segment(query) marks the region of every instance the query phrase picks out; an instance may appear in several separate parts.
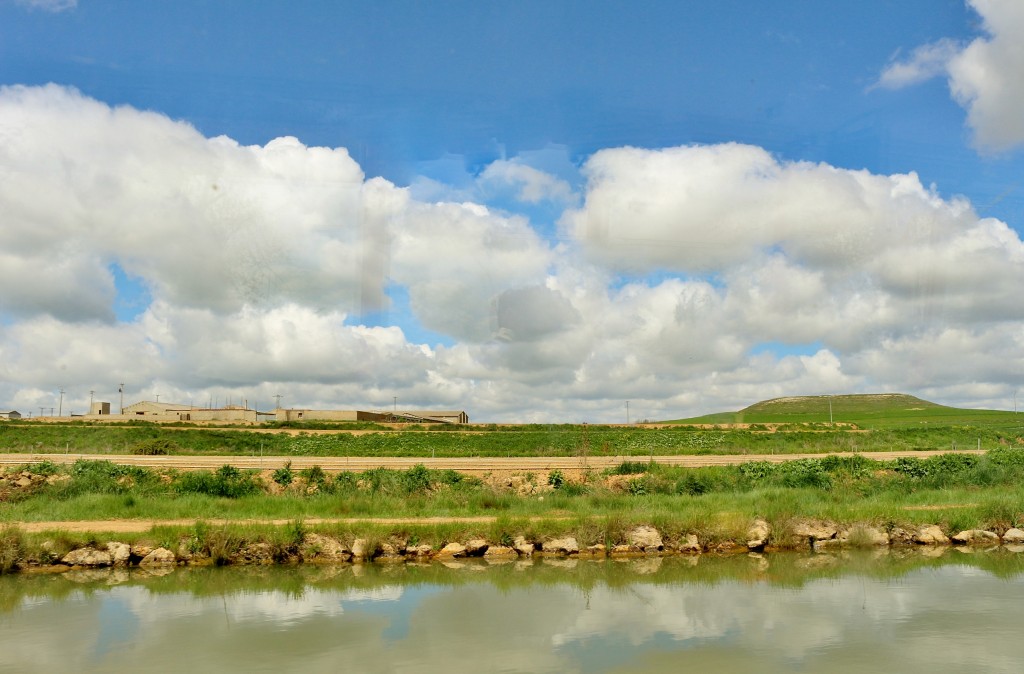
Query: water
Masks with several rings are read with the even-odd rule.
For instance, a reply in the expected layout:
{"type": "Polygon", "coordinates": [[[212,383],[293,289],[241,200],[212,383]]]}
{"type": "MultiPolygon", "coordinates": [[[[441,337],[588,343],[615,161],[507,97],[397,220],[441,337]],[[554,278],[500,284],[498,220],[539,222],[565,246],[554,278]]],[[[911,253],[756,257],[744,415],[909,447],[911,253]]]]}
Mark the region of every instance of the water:
{"type": "Polygon", "coordinates": [[[1024,672],[1024,652],[1018,639],[1024,619],[1024,555],[1006,552],[965,554],[950,549],[936,559],[909,552],[843,555],[786,554],[721,558],[675,558],[593,562],[558,560],[501,564],[417,565],[203,569],[177,569],[163,577],[124,571],[0,577],[0,672],[64,671],[539,672],[677,672],[683,670],[781,672],[1024,672]]]}

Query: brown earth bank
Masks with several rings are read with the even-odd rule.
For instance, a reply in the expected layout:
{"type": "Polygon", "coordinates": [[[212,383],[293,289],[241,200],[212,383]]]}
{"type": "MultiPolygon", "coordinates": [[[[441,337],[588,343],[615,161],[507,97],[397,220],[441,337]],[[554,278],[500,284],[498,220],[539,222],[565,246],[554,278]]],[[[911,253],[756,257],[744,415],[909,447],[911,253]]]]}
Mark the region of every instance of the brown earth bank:
{"type": "MultiPolygon", "coordinates": [[[[952,453],[947,450],[910,450],[882,452],[847,452],[791,454],[684,455],[644,457],[630,456],[598,457],[494,457],[482,458],[287,456],[148,456],[113,454],[27,453],[0,454],[0,466],[23,465],[45,461],[67,464],[82,460],[105,460],[118,464],[184,470],[214,470],[226,464],[242,469],[271,470],[290,464],[295,471],[318,466],[328,472],[361,472],[377,468],[406,469],[419,465],[438,470],[451,470],[474,475],[503,471],[539,472],[614,468],[624,461],[651,462],[667,466],[696,467],[735,465],[755,461],[776,463],[829,456],[845,457],[860,456],[882,461],[906,457],[923,458],[952,453]]],[[[958,450],[957,454],[984,454],[986,450],[958,450]]]]}
{"type": "MultiPolygon", "coordinates": [[[[310,563],[397,563],[431,561],[454,562],[474,557],[497,563],[535,557],[578,559],[587,558],[753,553],[787,550],[823,552],[847,548],[917,547],[937,556],[952,545],[967,551],[1000,547],[1014,553],[1024,552],[1024,530],[1014,528],[998,531],[975,529],[947,533],[935,524],[909,529],[865,523],[843,523],[796,518],[775,526],[760,518],[750,523],[744,536],[724,538],[694,532],[661,530],[649,525],[638,525],[613,532],[605,529],[600,541],[580,540],[579,534],[567,533],[545,535],[504,531],[498,541],[474,535],[455,540],[444,537],[423,541],[399,524],[409,522],[428,523],[432,520],[311,520],[287,523],[282,535],[260,534],[246,536],[212,522],[146,522],[150,527],[191,525],[173,532],[152,530],[130,542],[92,535],[85,545],[75,544],[64,531],[29,544],[25,537],[29,524],[0,530],[0,572],[23,571],[55,571],[139,567],[147,570],[168,569],[178,565],[281,564],[310,563]],[[367,535],[335,533],[329,528],[313,530],[328,523],[382,523],[391,525],[390,533],[367,535]]],[[[474,524],[493,522],[495,518],[461,518],[462,522],[474,524]]],[[[277,519],[260,522],[278,526],[277,519]]]]}

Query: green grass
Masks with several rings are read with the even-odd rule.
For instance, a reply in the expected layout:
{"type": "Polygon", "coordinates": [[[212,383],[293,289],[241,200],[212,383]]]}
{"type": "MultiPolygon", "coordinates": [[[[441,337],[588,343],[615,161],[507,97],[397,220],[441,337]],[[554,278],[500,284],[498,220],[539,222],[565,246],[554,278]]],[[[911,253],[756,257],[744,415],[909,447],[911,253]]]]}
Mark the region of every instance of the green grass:
{"type": "Polygon", "coordinates": [[[242,456],[268,455],[301,456],[488,457],[513,456],[578,456],[587,445],[591,456],[638,457],[654,455],[808,453],[966,448],[987,448],[1024,443],[1024,424],[1006,413],[992,413],[984,423],[965,423],[965,417],[930,417],[931,421],[875,423],[876,428],[867,432],[821,424],[806,426],[792,422],[775,432],[755,426],[748,429],[709,429],[680,425],[663,428],[562,425],[533,425],[486,428],[480,432],[462,433],[450,430],[381,432],[354,435],[345,433],[288,435],[212,429],[175,429],[152,425],[138,426],[66,425],[32,423],[0,424],[0,451],[20,453],[76,453],[125,454],[156,445],[172,454],[242,456]]]}
{"type": "MultiPolygon", "coordinates": [[[[595,477],[587,484],[566,483],[542,496],[520,497],[448,471],[431,471],[420,466],[406,471],[377,469],[357,474],[344,473],[334,476],[309,471],[290,492],[271,495],[251,472],[233,470],[161,473],[99,461],[81,461],[69,467],[56,467],[62,480],[27,491],[8,492],[0,522],[24,521],[207,518],[250,519],[459,517],[489,515],[501,518],[620,518],[625,522],[649,522],[707,532],[712,537],[732,536],[756,517],[764,517],[780,526],[793,517],[821,517],[843,521],[945,523],[951,528],[1024,526],[1024,450],[1006,449],[983,456],[957,455],[879,462],[861,457],[806,459],[783,464],[761,463],[691,469],[653,465],[637,474],[631,464],[607,472],[627,478],[624,488],[611,488],[595,477]],[[937,511],[907,509],[923,505],[944,507],[937,511]],[[316,491],[306,490],[305,483],[316,483],[316,491]]],[[[40,470],[53,475],[54,466],[43,465],[40,470]]]]}
{"type": "Polygon", "coordinates": [[[1019,428],[1024,426],[1024,415],[1009,411],[964,409],[943,406],[904,394],[867,394],[863,395],[808,396],[774,399],[760,402],[736,412],[727,412],[671,421],[667,423],[706,424],[743,423],[762,424],[828,424],[830,420],[839,423],[852,423],[864,428],[889,429],[915,427],[927,424],[942,426],[959,426],[966,425],[984,428],[1019,428]],[[831,418],[829,409],[831,401],[831,418]]]}

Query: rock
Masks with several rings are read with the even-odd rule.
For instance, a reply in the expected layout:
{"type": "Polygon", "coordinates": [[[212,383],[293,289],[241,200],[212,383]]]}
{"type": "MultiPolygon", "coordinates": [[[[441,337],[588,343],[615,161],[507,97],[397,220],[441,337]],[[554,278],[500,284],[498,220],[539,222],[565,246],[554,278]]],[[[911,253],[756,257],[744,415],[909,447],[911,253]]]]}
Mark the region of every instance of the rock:
{"type": "Polygon", "coordinates": [[[543,547],[544,552],[550,552],[569,555],[579,553],[579,546],[577,540],[573,537],[564,537],[566,538],[556,539],[544,542],[543,547]]]}
{"type": "Polygon", "coordinates": [[[401,546],[390,543],[383,543],[380,547],[380,549],[378,557],[394,560],[403,557],[402,553],[404,552],[404,546],[401,546]]]}
{"type": "Polygon", "coordinates": [[[359,560],[366,558],[368,550],[368,541],[362,538],[358,538],[353,541],[353,544],[351,550],[354,559],[359,560]]]}
{"type": "Polygon", "coordinates": [[[485,559],[498,558],[513,558],[519,556],[514,548],[507,546],[488,546],[483,555],[485,559]]]}
{"type": "Polygon", "coordinates": [[[112,564],[112,557],[110,553],[104,550],[99,550],[91,548],[79,548],[68,553],[61,561],[65,564],[72,566],[88,566],[92,567],[109,566],[112,564]]]}
{"type": "Polygon", "coordinates": [[[305,535],[299,549],[303,560],[312,560],[328,562],[348,561],[353,554],[335,538],[314,533],[305,535]]]}
{"type": "Polygon", "coordinates": [[[952,541],[957,544],[980,545],[998,545],[1000,542],[999,536],[993,532],[975,529],[962,531],[952,537],[952,541]]]}
{"type": "Polygon", "coordinates": [[[272,547],[267,543],[252,543],[242,547],[237,556],[239,562],[244,564],[267,565],[273,564],[275,562],[272,547]]]}
{"type": "Polygon", "coordinates": [[[421,544],[411,548],[407,548],[406,553],[419,557],[424,557],[429,556],[433,552],[433,548],[428,544],[421,544]]]}
{"type": "Polygon", "coordinates": [[[1002,538],[1004,544],[1012,545],[1024,543],[1024,530],[1016,528],[1011,528],[1005,532],[1002,538]]]}
{"type": "Polygon", "coordinates": [[[140,562],[140,566],[162,566],[173,565],[177,562],[174,553],[166,548],[158,547],[149,552],[140,562]]]}
{"type": "Polygon", "coordinates": [[[489,543],[483,539],[473,539],[466,542],[466,554],[469,556],[480,556],[484,555],[489,547],[489,543]]]}
{"type": "Polygon", "coordinates": [[[32,482],[31,478],[22,476],[17,480],[15,481],[15,485],[20,488],[24,488],[30,486],[32,482]]]}
{"type": "Polygon", "coordinates": [[[650,526],[638,526],[629,532],[627,538],[631,545],[645,552],[654,552],[664,550],[663,542],[658,530],[650,526]]]}
{"type": "Polygon", "coordinates": [[[126,566],[130,560],[131,554],[131,548],[128,544],[117,542],[108,542],[106,547],[108,552],[111,556],[113,566],[126,566]]]}
{"type": "Polygon", "coordinates": [[[153,546],[141,544],[133,544],[130,548],[131,556],[141,559],[144,558],[154,550],[153,546]]]}
{"type": "Polygon", "coordinates": [[[603,544],[596,544],[587,547],[586,550],[587,554],[594,557],[602,557],[606,556],[607,552],[607,547],[603,544]]]}
{"type": "Polygon", "coordinates": [[[808,540],[813,543],[819,541],[831,539],[835,537],[837,533],[836,527],[826,522],[806,521],[801,521],[794,526],[792,532],[794,537],[801,539],[808,540]]]}
{"type": "Polygon", "coordinates": [[[702,552],[702,547],[699,542],[698,537],[694,534],[688,534],[679,542],[678,549],[680,553],[694,554],[702,552]]]}
{"type": "Polygon", "coordinates": [[[837,538],[841,539],[842,544],[858,547],[864,547],[887,546],[890,544],[890,539],[887,533],[875,527],[857,525],[848,530],[841,532],[837,538]]]}
{"type": "Polygon", "coordinates": [[[767,542],[770,532],[770,527],[766,520],[760,519],[756,519],[747,532],[747,537],[746,545],[749,550],[758,550],[763,549],[767,542]]]}
{"type": "Polygon", "coordinates": [[[613,556],[622,556],[635,555],[640,553],[639,549],[629,544],[615,544],[608,553],[613,556]]]}
{"type": "Polygon", "coordinates": [[[926,545],[945,545],[950,543],[949,539],[937,525],[929,525],[918,530],[913,539],[915,543],[926,545]]]}
{"type": "Polygon", "coordinates": [[[513,547],[520,555],[528,557],[533,555],[535,548],[534,543],[526,541],[525,537],[519,536],[514,539],[513,547]]]}
{"type": "Polygon", "coordinates": [[[463,545],[457,542],[453,542],[446,545],[440,550],[438,552],[436,556],[439,558],[453,558],[466,556],[467,548],[463,545]]]}

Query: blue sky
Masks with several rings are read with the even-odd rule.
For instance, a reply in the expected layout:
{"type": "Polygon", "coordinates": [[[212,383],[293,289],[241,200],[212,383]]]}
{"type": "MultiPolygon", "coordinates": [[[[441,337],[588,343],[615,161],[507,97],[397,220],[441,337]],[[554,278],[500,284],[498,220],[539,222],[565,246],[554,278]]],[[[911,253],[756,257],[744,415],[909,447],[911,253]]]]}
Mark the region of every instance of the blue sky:
{"type": "Polygon", "coordinates": [[[376,406],[397,396],[413,407],[462,407],[487,420],[616,420],[627,397],[641,416],[664,418],[739,407],[770,396],[894,388],[956,404],[1007,406],[1021,373],[978,361],[942,372],[935,349],[1024,349],[1011,290],[1019,272],[1023,162],[1012,110],[1021,95],[1020,64],[1000,46],[1021,16],[1010,1],[703,3],[530,2],[502,3],[175,2],[167,4],[17,0],[0,3],[0,85],[7,87],[0,129],[46,146],[1,156],[0,175],[39,175],[40,195],[12,194],[0,225],[12,237],[53,225],[64,238],[9,253],[7,283],[42,259],[63,283],[0,302],[1,406],[38,407],[57,387],[104,390],[103,378],[129,378],[139,397],[271,396],[287,389],[286,405],[376,406]],[[722,210],[738,197],[726,180],[747,180],[754,170],[780,181],[741,209],[722,210]],[[227,351],[241,343],[260,365],[247,369],[182,346],[191,339],[227,351]],[[271,184],[308,191],[293,224],[288,209],[251,186],[271,184]],[[502,301],[524,313],[515,339],[488,337],[502,301]],[[344,358],[345,348],[363,354],[364,365],[325,371],[285,352],[344,358]],[[298,139],[287,165],[245,164],[283,136],[298,139]],[[331,165],[345,189],[319,185],[315,147],[336,148],[331,165]],[[64,368],[47,368],[28,344],[72,344],[64,368]],[[195,235],[208,247],[200,256],[151,244],[195,235]],[[852,220],[818,208],[823,196],[865,211],[852,220]],[[321,246],[280,252],[280,241],[299,231],[321,246]],[[192,204],[200,175],[224,200],[192,204]],[[46,199],[44,194],[96,194],[101,183],[109,201],[46,199]],[[134,218],[152,240],[126,243],[125,220],[134,218]],[[910,247],[899,252],[865,239],[881,232],[910,247]],[[690,200],[678,201],[675,186],[698,183],[708,177],[690,200]],[[908,259],[919,261],[911,289],[899,278],[908,259]],[[845,247],[845,263],[821,246],[831,236],[845,247]],[[604,222],[631,235],[606,246],[604,222]],[[957,270],[983,268],[999,279],[964,278],[957,270]],[[724,250],[751,239],[751,251],[738,257],[724,250]],[[918,363],[905,377],[893,373],[893,363],[918,363]],[[652,170],[658,185],[632,184],[652,170]],[[133,159],[154,173],[133,176],[133,159]],[[360,267],[356,284],[344,265],[360,267]],[[913,173],[915,185],[891,178],[913,173]],[[222,135],[237,149],[218,149],[222,135]]]}

